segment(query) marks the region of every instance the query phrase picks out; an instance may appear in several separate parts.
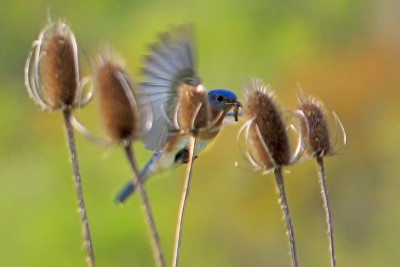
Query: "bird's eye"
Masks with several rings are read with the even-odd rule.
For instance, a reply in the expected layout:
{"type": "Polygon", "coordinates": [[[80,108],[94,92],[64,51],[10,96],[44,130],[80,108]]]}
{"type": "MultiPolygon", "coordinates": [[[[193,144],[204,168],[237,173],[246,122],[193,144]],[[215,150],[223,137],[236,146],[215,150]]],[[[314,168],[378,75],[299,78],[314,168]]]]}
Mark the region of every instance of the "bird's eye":
{"type": "Polygon", "coordinates": [[[222,97],[224,96],[218,95],[216,99],[216,100],[220,102],[223,101],[224,98],[222,97]]]}

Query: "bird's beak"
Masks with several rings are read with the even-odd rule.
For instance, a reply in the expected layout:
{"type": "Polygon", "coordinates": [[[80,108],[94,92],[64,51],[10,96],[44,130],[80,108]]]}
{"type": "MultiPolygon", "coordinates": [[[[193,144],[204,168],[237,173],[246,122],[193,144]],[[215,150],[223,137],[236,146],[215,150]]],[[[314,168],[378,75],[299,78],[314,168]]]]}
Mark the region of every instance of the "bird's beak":
{"type": "Polygon", "coordinates": [[[225,102],[227,106],[228,105],[230,107],[236,107],[234,106],[240,107],[242,106],[241,102],[240,102],[237,100],[231,100],[233,101],[229,101],[225,102]]]}

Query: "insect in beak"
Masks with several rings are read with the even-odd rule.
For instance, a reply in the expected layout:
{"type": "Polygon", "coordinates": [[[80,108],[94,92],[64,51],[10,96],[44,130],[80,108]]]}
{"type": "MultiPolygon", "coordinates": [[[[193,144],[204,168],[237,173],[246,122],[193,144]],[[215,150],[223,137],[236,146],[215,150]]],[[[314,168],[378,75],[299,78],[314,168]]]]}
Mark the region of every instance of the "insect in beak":
{"type": "Polygon", "coordinates": [[[233,114],[235,121],[238,121],[239,109],[240,107],[241,109],[242,105],[239,101],[235,101],[233,109],[234,115],[233,114]]]}

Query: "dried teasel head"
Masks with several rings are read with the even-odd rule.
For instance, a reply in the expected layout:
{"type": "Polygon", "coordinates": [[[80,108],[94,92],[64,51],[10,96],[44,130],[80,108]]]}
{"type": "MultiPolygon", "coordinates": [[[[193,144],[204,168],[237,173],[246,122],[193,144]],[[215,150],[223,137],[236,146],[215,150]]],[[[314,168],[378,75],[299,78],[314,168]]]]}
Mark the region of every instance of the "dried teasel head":
{"type": "Polygon", "coordinates": [[[246,158],[256,169],[267,170],[280,166],[291,164],[291,159],[289,141],[285,125],[281,117],[282,113],[281,109],[277,106],[274,96],[270,89],[259,80],[253,79],[251,83],[246,86],[245,91],[245,100],[243,104],[243,115],[246,121],[239,133],[239,137],[244,133],[246,148],[246,158]]]}
{"type": "Polygon", "coordinates": [[[38,38],[33,44],[33,48],[27,60],[25,67],[25,84],[28,92],[32,99],[45,110],[51,110],[80,107],[85,105],[90,101],[92,94],[92,88],[82,99],[83,90],[88,80],[80,80],[77,43],[74,35],[69,26],[61,21],[54,23],[49,19],[48,23],[40,33],[38,38]]]}
{"type": "Polygon", "coordinates": [[[320,155],[322,156],[331,152],[331,144],[329,131],[326,113],[324,109],[323,103],[312,97],[307,98],[299,99],[299,108],[303,113],[305,117],[301,124],[302,135],[307,138],[305,145],[305,153],[312,155],[320,155]]]}
{"type": "Polygon", "coordinates": [[[139,107],[132,89],[132,83],[124,70],[124,64],[121,58],[113,51],[107,49],[99,57],[95,83],[99,91],[100,107],[101,117],[107,134],[112,142],[120,142],[129,141],[140,136],[139,107]]]}
{"type": "MultiPolygon", "coordinates": [[[[302,95],[299,99],[299,103],[298,112],[302,112],[303,118],[300,124],[303,138],[305,139],[304,143],[304,151],[310,156],[323,156],[331,154],[337,151],[336,146],[337,139],[333,141],[330,132],[327,113],[322,102],[314,97],[305,97],[302,95]]],[[[346,142],[346,136],[344,128],[337,115],[333,113],[336,122],[336,126],[339,127],[342,133],[343,145],[344,146],[346,142]]]]}
{"type": "Polygon", "coordinates": [[[203,89],[201,85],[195,87],[191,85],[183,83],[179,88],[179,100],[178,100],[176,113],[179,129],[183,133],[190,133],[196,136],[203,130],[209,127],[211,118],[211,112],[209,106],[208,97],[207,92],[203,89]]]}

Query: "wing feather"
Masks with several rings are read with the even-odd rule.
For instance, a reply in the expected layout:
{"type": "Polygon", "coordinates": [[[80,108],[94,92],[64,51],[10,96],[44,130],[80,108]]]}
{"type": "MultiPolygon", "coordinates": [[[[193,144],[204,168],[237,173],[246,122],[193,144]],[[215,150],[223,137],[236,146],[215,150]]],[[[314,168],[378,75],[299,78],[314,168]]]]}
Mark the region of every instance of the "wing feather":
{"type": "Polygon", "coordinates": [[[172,122],[179,95],[181,83],[187,83],[193,85],[198,85],[200,80],[196,72],[193,47],[193,30],[191,26],[183,25],[182,26],[174,27],[168,32],[163,33],[159,35],[159,43],[150,45],[150,49],[151,53],[145,57],[145,66],[141,69],[144,76],[144,81],[140,83],[138,95],[142,103],[152,105],[152,126],[148,132],[144,137],[143,141],[147,149],[158,151],[162,151],[171,135],[171,131],[175,130],[172,122]]]}

